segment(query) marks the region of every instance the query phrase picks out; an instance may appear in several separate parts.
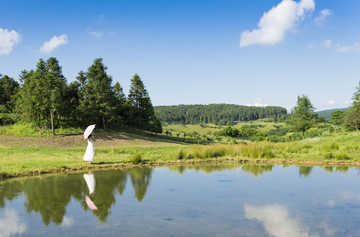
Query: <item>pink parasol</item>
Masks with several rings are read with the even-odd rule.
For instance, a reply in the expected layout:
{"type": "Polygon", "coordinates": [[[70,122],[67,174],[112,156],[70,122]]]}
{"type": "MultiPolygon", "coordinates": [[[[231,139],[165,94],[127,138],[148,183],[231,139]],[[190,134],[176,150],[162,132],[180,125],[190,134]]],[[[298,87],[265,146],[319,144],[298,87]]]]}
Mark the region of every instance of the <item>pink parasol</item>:
{"type": "Polygon", "coordinates": [[[90,198],[87,196],[86,197],[86,203],[91,210],[97,210],[97,208],[90,198]]]}
{"type": "Polygon", "coordinates": [[[91,124],[93,125],[89,125],[84,132],[84,139],[87,139],[89,136],[93,131],[96,125],[97,124],[91,124]]]}

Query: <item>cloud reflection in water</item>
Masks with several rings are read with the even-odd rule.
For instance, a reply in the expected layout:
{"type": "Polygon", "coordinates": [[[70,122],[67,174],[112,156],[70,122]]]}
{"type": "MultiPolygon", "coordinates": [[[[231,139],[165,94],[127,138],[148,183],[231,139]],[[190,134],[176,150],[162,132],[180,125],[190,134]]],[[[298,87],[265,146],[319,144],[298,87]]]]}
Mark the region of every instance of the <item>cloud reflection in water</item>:
{"type": "Polygon", "coordinates": [[[0,236],[2,237],[6,237],[17,234],[21,234],[25,232],[26,228],[26,226],[20,219],[17,213],[13,210],[6,210],[5,213],[4,217],[0,217],[0,236]]]}
{"type": "Polygon", "coordinates": [[[245,213],[245,217],[250,220],[255,219],[263,223],[265,229],[271,237],[272,236],[281,237],[285,236],[300,237],[308,237],[309,235],[305,229],[301,225],[299,221],[289,216],[288,210],[286,207],[278,205],[256,206],[249,205],[245,204],[244,207],[245,213]]]}

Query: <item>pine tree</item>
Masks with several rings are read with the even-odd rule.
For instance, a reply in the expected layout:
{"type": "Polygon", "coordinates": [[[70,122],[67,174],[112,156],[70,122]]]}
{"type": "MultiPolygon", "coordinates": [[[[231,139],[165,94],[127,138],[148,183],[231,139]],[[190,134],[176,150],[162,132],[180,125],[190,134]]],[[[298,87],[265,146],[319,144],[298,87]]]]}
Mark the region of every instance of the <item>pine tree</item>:
{"type": "Polygon", "coordinates": [[[131,80],[131,84],[129,93],[128,98],[128,102],[131,107],[131,120],[133,121],[133,125],[140,129],[144,129],[156,132],[162,131],[161,124],[156,117],[149,95],[139,75],[135,74],[131,80]]]}
{"type": "Polygon", "coordinates": [[[356,89],[352,98],[353,100],[352,105],[349,110],[347,110],[344,114],[344,121],[348,128],[349,128],[352,130],[359,130],[360,126],[360,83],[359,81],[359,85],[356,89]]]}
{"type": "Polygon", "coordinates": [[[50,115],[51,123],[52,134],[55,135],[54,120],[54,115],[56,114],[58,115],[65,114],[65,104],[64,104],[66,92],[67,85],[66,84],[66,80],[62,73],[62,68],[59,64],[58,59],[52,57],[47,60],[47,83],[46,81],[47,87],[48,92],[49,90],[48,100],[49,100],[47,105],[49,110],[50,115]]]}
{"type": "Polygon", "coordinates": [[[116,82],[114,86],[115,95],[116,99],[116,113],[115,111],[116,119],[116,123],[121,126],[129,123],[129,121],[127,121],[128,116],[129,118],[129,112],[128,114],[129,108],[128,110],[128,105],[126,102],[126,97],[123,91],[123,89],[119,82],[116,82]]]}
{"type": "Polygon", "coordinates": [[[90,110],[92,119],[96,122],[101,122],[103,125],[103,129],[106,129],[106,124],[112,120],[115,108],[115,96],[114,91],[112,85],[112,78],[106,74],[107,67],[103,63],[102,57],[94,60],[94,62],[88,69],[86,76],[86,83],[85,87],[84,100],[88,100],[88,109],[90,110]]]}

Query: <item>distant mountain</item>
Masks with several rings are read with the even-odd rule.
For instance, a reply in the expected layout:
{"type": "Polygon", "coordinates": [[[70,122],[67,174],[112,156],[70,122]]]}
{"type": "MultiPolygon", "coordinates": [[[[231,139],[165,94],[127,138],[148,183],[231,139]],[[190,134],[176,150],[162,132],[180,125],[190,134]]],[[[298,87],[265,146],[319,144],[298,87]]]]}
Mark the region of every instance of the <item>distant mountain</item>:
{"type": "Polygon", "coordinates": [[[328,121],[332,120],[331,119],[331,114],[335,111],[339,110],[344,111],[348,110],[350,108],[336,108],[338,109],[334,109],[319,111],[317,111],[316,114],[318,114],[319,117],[323,117],[324,118],[328,121]]]}
{"type": "Polygon", "coordinates": [[[222,125],[230,125],[235,123],[238,121],[249,121],[264,118],[271,118],[277,121],[284,120],[288,116],[285,108],[274,106],[259,107],[229,104],[216,104],[202,105],[196,104],[198,105],[187,105],[165,106],[155,106],[154,108],[157,118],[162,122],[187,124],[208,123],[212,123],[222,125]]]}

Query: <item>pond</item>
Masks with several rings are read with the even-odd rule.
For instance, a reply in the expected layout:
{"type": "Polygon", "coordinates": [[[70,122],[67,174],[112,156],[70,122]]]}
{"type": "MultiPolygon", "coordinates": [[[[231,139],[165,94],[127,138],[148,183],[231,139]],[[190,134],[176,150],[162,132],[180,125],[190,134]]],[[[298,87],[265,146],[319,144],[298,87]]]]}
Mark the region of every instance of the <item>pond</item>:
{"type": "Polygon", "coordinates": [[[360,236],[360,172],[359,168],[336,167],[288,166],[244,164],[210,164],[206,165],[157,167],[142,167],[44,176],[14,179],[0,182],[0,236],[178,236],[360,236]]]}

